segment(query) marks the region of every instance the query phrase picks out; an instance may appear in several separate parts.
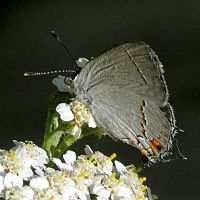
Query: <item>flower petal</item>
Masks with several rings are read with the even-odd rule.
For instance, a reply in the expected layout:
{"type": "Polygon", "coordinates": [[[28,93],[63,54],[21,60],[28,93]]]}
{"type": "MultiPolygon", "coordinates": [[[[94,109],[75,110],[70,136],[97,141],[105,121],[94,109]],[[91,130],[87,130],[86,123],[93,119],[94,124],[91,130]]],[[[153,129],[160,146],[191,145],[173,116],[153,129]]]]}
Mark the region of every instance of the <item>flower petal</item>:
{"type": "Polygon", "coordinates": [[[94,153],[90,147],[89,145],[86,145],[84,149],[85,153],[89,156],[91,156],[93,153],[94,155],[94,153]]]}
{"type": "Polygon", "coordinates": [[[29,200],[35,199],[34,198],[34,192],[32,188],[28,186],[24,186],[21,190],[21,191],[23,195],[24,199],[29,200]]]}
{"type": "Polygon", "coordinates": [[[13,187],[16,187],[21,188],[23,185],[23,179],[19,176],[16,175],[9,172],[10,173],[7,173],[4,179],[4,183],[5,187],[9,189],[13,187]]]}
{"type": "Polygon", "coordinates": [[[30,179],[33,175],[33,170],[32,172],[31,168],[27,167],[25,167],[18,170],[18,175],[23,178],[23,179],[27,181],[30,180],[30,179]]]}
{"type": "Polygon", "coordinates": [[[76,159],[76,153],[74,151],[68,150],[63,156],[65,163],[70,164],[74,163],[76,159]]]}
{"type": "Polygon", "coordinates": [[[78,66],[78,67],[83,68],[89,60],[85,58],[79,58],[76,62],[78,66]]]}
{"type": "Polygon", "coordinates": [[[74,119],[74,115],[71,110],[69,105],[65,103],[61,103],[57,105],[56,110],[60,115],[60,118],[64,121],[70,121],[74,119]]]}
{"type": "Polygon", "coordinates": [[[57,87],[58,91],[63,92],[68,92],[69,90],[69,86],[65,83],[64,79],[65,81],[65,77],[64,76],[60,76],[59,74],[58,78],[54,78],[52,81],[53,84],[57,87]]]}
{"type": "Polygon", "coordinates": [[[76,138],[80,138],[80,137],[82,130],[81,128],[76,125],[75,125],[70,134],[76,137],[76,138]]]}
{"type": "Polygon", "coordinates": [[[92,128],[96,128],[96,123],[92,115],[90,113],[88,124],[88,126],[92,128]]]}
{"type": "Polygon", "coordinates": [[[4,169],[1,163],[0,164],[0,174],[4,173],[4,169]]]}
{"type": "Polygon", "coordinates": [[[116,160],[114,161],[117,172],[121,175],[123,175],[125,171],[127,171],[126,167],[120,162],[116,160]]]}
{"type": "Polygon", "coordinates": [[[110,196],[110,191],[106,190],[103,185],[99,184],[96,185],[95,184],[91,192],[94,194],[95,194],[102,198],[109,198],[110,196]]]}
{"type": "Polygon", "coordinates": [[[62,171],[64,170],[64,166],[62,162],[59,158],[53,158],[52,160],[58,168],[62,171]]]}
{"type": "MultiPolygon", "coordinates": [[[[4,190],[5,187],[3,182],[4,182],[4,178],[2,176],[0,176],[0,195],[3,189],[4,190]]],[[[0,196],[1,196],[1,195],[0,196]]]]}
{"type": "Polygon", "coordinates": [[[78,189],[76,189],[76,193],[79,199],[82,200],[87,200],[87,197],[85,193],[83,193],[85,192],[78,189]]]}
{"type": "Polygon", "coordinates": [[[45,189],[49,187],[49,183],[47,179],[44,177],[35,177],[37,178],[33,178],[30,180],[30,184],[29,184],[32,188],[37,189],[41,189],[39,190],[44,189],[45,189]]]}

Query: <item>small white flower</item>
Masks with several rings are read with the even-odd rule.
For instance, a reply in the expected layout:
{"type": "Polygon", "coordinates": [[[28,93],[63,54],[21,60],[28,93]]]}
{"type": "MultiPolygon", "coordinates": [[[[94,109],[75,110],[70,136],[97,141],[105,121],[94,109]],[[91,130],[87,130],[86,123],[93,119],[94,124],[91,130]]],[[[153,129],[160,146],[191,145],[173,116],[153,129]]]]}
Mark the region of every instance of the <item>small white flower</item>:
{"type": "Polygon", "coordinates": [[[131,165],[126,167],[121,162],[115,161],[114,167],[112,160],[117,156],[114,152],[109,158],[100,152],[93,152],[91,148],[87,145],[85,149],[86,155],[82,155],[77,157],[75,152],[69,150],[63,156],[64,162],[57,158],[53,158],[53,161],[60,170],[56,170],[52,168],[42,167],[46,161],[44,152],[35,145],[31,143],[16,142],[15,140],[16,147],[9,151],[5,151],[0,150],[0,198],[11,200],[19,199],[26,200],[47,200],[45,199],[68,200],[91,200],[91,194],[96,195],[96,200],[131,200],[135,199],[148,200],[144,191],[148,188],[142,184],[147,179],[144,177],[139,178],[137,173],[134,172],[135,167],[131,165]],[[37,166],[34,174],[25,182],[23,181],[27,169],[31,169],[32,165],[37,166]],[[27,168],[24,168],[25,162],[27,160],[27,168]],[[40,155],[43,161],[39,162],[40,155]],[[24,158],[22,163],[19,158],[24,158]],[[26,183],[26,187],[22,185],[26,183]]]}
{"type": "Polygon", "coordinates": [[[77,100],[75,100],[70,103],[70,104],[72,111],[73,112],[76,124],[81,127],[83,123],[88,123],[88,126],[92,128],[95,128],[96,126],[96,124],[93,117],[91,113],[87,107],[88,106],[84,104],[84,103],[77,100]]]}
{"type": "Polygon", "coordinates": [[[78,67],[82,68],[85,67],[86,64],[89,60],[85,58],[79,58],[76,62],[78,66],[78,67]]]}
{"type": "Polygon", "coordinates": [[[21,188],[23,185],[23,179],[19,176],[18,176],[15,174],[13,174],[9,172],[9,173],[6,174],[4,178],[4,184],[5,188],[11,189],[9,188],[16,187],[21,188]]]}
{"type": "Polygon", "coordinates": [[[28,186],[23,186],[25,187],[21,188],[21,191],[23,198],[20,198],[26,200],[30,200],[34,199],[34,192],[32,188],[28,186]]]}
{"type": "Polygon", "coordinates": [[[46,168],[44,164],[47,164],[48,162],[48,157],[46,152],[44,149],[40,148],[36,145],[31,142],[24,143],[15,140],[13,141],[16,146],[12,148],[11,154],[13,154],[13,156],[12,156],[15,162],[16,166],[16,171],[24,180],[28,180],[33,176],[33,172],[31,168],[32,167],[37,170],[41,169],[41,170],[46,168]]]}
{"type": "Polygon", "coordinates": [[[73,186],[69,186],[71,185],[64,187],[62,191],[61,192],[62,195],[64,199],[69,200],[70,199],[74,200],[72,199],[76,199],[76,188],[73,186]]]}
{"type": "Polygon", "coordinates": [[[15,199],[20,200],[18,199],[23,200],[34,200],[34,192],[29,186],[25,186],[22,188],[16,188],[14,187],[10,189],[5,191],[5,195],[4,195],[6,200],[17,200],[15,199]]]}
{"type": "Polygon", "coordinates": [[[29,158],[30,159],[30,163],[33,168],[39,168],[37,167],[44,168],[46,167],[43,165],[48,163],[48,158],[47,154],[45,150],[39,147],[32,142],[29,142],[31,141],[25,143],[21,142],[16,142],[18,141],[14,140],[13,141],[16,146],[17,147],[12,148],[17,154],[21,156],[21,154],[29,158]]]}
{"type": "Polygon", "coordinates": [[[72,171],[74,170],[73,165],[76,159],[76,155],[75,152],[68,150],[63,156],[65,163],[63,163],[60,159],[56,158],[52,158],[54,159],[52,160],[61,171],[72,171]]]}
{"type": "Polygon", "coordinates": [[[33,174],[33,173],[31,169],[31,160],[29,156],[27,155],[25,151],[22,151],[16,152],[12,149],[8,152],[9,151],[4,151],[0,160],[1,166],[2,169],[3,167],[3,171],[0,172],[2,174],[4,174],[5,170],[6,172],[10,172],[14,174],[18,174],[20,176],[25,180],[29,180],[33,174]]]}
{"type": "Polygon", "coordinates": [[[47,179],[44,177],[35,177],[37,178],[32,178],[30,181],[30,186],[35,189],[41,189],[39,190],[45,189],[49,187],[49,183],[47,179]]]}
{"type": "Polygon", "coordinates": [[[81,133],[81,127],[84,123],[88,123],[88,126],[92,128],[96,128],[96,124],[92,115],[89,111],[85,104],[78,101],[79,100],[74,100],[76,101],[72,101],[70,104],[62,103],[58,104],[56,108],[56,111],[60,114],[60,118],[65,122],[70,121],[74,119],[74,120],[76,124],[72,130],[71,133],[71,135],[73,135],[78,138],[80,137],[81,133]]]}
{"type": "Polygon", "coordinates": [[[56,110],[60,115],[60,118],[64,121],[70,121],[74,119],[74,114],[73,114],[69,105],[65,103],[61,103],[57,105],[56,110]]]}

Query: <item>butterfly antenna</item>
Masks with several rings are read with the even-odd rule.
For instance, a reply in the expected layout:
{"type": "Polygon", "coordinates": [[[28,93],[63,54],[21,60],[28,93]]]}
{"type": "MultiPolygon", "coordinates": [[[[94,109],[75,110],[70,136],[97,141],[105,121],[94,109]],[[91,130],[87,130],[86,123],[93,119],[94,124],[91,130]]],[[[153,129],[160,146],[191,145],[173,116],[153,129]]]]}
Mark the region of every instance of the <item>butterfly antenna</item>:
{"type": "Polygon", "coordinates": [[[178,139],[175,139],[175,144],[178,151],[179,156],[175,158],[163,160],[161,161],[165,163],[180,159],[187,160],[187,157],[183,155],[183,154],[180,150],[179,146],[178,145],[178,139]]]}
{"type": "Polygon", "coordinates": [[[57,70],[53,71],[41,72],[25,72],[24,75],[25,77],[32,76],[40,76],[53,74],[62,73],[75,73],[75,71],[73,70],[57,70]]]}
{"type": "Polygon", "coordinates": [[[76,62],[76,60],[72,54],[63,42],[60,38],[55,32],[56,31],[52,30],[51,33],[54,38],[58,41],[65,50],[67,53],[71,58],[74,62],[76,67],[77,70],[79,68],[76,62]]]}

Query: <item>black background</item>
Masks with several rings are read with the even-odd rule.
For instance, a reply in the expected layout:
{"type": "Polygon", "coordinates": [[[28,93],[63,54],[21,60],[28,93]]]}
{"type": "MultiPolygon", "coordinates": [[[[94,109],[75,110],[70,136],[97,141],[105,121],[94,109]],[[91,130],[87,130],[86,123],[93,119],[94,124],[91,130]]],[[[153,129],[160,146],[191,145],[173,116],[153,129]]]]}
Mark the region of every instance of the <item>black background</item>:
{"type": "MultiPolygon", "coordinates": [[[[170,93],[170,101],[174,108],[178,125],[186,132],[178,135],[180,149],[188,156],[188,161],[179,160],[171,163],[158,163],[149,168],[144,168],[142,174],[147,176],[148,184],[152,189],[153,193],[157,194],[161,200],[200,200],[200,180],[199,144],[200,136],[198,127],[200,118],[200,81],[199,76],[200,68],[199,64],[200,52],[200,4],[198,0],[166,1],[118,0],[102,1],[71,0],[47,1],[41,0],[1,1],[0,6],[0,103],[0,134],[2,148],[11,148],[13,139],[22,140],[33,140],[36,144],[41,145],[47,112],[47,98],[55,89],[51,82],[52,78],[56,76],[27,78],[23,77],[24,71],[48,71],[58,69],[65,69],[73,64],[71,60],[50,34],[50,30],[56,30],[76,58],[81,57],[89,58],[96,55],[117,44],[129,41],[141,40],[149,44],[156,52],[164,65],[166,79],[170,93]]],[[[73,145],[72,149],[79,153],[83,153],[83,148],[86,143],[92,146],[94,150],[101,150],[108,155],[115,151],[118,155],[118,159],[126,164],[134,163],[139,166],[139,152],[134,148],[118,142],[114,142],[106,137],[101,139],[90,137],[73,145]]]]}

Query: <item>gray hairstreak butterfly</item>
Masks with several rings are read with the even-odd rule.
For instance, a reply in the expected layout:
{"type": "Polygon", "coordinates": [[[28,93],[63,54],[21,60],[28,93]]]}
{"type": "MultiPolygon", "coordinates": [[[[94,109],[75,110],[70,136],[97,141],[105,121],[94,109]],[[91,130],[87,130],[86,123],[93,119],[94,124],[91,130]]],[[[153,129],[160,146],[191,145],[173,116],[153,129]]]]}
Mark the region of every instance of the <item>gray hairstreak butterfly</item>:
{"type": "MultiPolygon", "coordinates": [[[[74,81],[69,81],[69,87],[75,94],[78,100],[85,103],[89,108],[97,124],[103,128],[112,138],[122,141],[139,149],[142,153],[142,160],[145,162],[155,162],[162,159],[167,155],[169,155],[169,151],[172,145],[173,139],[178,129],[175,124],[175,119],[172,106],[168,103],[168,91],[163,74],[164,73],[162,65],[154,51],[146,44],[142,42],[128,43],[119,45],[107,51],[85,63],[84,67],[80,71],[74,81]]],[[[180,157],[185,158],[182,154],[180,157]]],[[[58,37],[59,42],[62,43],[58,37]]],[[[53,31],[54,36],[56,37],[53,31]]]]}
{"type": "Polygon", "coordinates": [[[79,73],[74,83],[74,92],[78,100],[86,103],[90,109],[97,124],[104,128],[109,135],[113,138],[119,140],[136,147],[142,152],[142,159],[147,161],[154,162],[161,159],[165,156],[169,154],[169,150],[172,145],[172,141],[177,131],[175,123],[175,119],[172,107],[168,101],[168,91],[163,74],[162,65],[154,51],[146,44],[142,42],[128,43],[119,45],[90,60],[79,73]]]}

